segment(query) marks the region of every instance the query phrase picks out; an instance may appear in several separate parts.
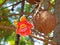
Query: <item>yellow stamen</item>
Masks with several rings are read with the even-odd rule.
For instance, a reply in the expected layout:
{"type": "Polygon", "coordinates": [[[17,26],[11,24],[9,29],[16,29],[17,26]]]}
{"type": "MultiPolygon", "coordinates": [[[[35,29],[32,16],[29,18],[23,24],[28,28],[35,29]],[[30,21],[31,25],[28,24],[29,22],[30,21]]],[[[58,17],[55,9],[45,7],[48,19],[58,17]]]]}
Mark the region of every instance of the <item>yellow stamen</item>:
{"type": "Polygon", "coordinates": [[[24,14],[20,19],[20,21],[26,20],[26,18],[24,14]]]}
{"type": "Polygon", "coordinates": [[[25,26],[27,25],[23,24],[19,26],[21,27],[19,28],[22,28],[27,27],[25,26]]]}
{"type": "Polygon", "coordinates": [[[17,24],[17,20],[15,18],[14,23],[15,27],[17,28],[18,27],[17,24]]]}

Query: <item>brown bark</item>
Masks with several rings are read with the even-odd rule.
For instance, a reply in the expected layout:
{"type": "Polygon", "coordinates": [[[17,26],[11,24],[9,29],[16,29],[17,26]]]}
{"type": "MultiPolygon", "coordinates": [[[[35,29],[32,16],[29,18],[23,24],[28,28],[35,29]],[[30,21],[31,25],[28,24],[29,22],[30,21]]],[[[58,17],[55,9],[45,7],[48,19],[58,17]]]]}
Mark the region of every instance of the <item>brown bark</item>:
{"type": "Polygon", "coordinates": [[[60,45],[60,0],[56,0],[55,3],[56,1],[55,8],[55,15],[57,19],[59,24],[57,25],[54,31],[54,41],[57,42],[57,45],[60,45]]]}

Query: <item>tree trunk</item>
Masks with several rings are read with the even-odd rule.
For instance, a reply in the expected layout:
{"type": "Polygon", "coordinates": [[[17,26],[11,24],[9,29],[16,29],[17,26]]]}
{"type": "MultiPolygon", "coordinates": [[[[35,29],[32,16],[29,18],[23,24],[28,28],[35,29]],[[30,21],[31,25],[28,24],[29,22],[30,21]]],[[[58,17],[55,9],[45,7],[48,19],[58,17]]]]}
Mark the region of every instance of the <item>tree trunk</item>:
{"type": "Polygon", "coordinates": [[[56,1],[55,8],[55,14],[58,21],[58,25],[56,27],[54,31],[54,41],[57,42],[57,45],[60,45],[60,0],[56,0],[55,3],[56,1]]]}

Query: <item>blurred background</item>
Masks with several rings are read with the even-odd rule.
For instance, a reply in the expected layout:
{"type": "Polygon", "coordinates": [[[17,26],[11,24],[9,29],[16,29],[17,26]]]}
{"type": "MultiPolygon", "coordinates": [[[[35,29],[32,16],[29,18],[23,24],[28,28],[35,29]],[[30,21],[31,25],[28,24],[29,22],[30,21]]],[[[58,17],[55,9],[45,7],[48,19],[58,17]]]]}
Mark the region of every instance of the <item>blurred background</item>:
{"type": "MultiPolygon", "coordinates": [[[[21,1],[23,0],[0,0],[0,45],[14,45],[15,44],[16,36],[16,32],[15,34],[16,29],[13,22],[14,22],[14,19],[19,20],[19,19],[21,15],[21,10],[24,10],[22,11],[25,16],[26,14],[26,16],[29,22],[30,21],[32,24],[31,18],[32,18],[31,14],[33,9],[35,6],[34,4],[30,4],[29,2],[25,0],[24,9],[22,9],[22,5],[24,4],[21,4],[21,1]]],[[[47,35],[53,39],[50,41],[53,41],[57,42],[57,45],[60,45],[60,25],[59,21],[60,23],[59,19],[60,21],[60,7],[59,3],[60,5],[60,0],[44,0],[42,6],[40,7],[44,10],[45,9],[53,14],[55,14],[55,15],[59,22],[58,22],[58,24],[54,30],[53,32],[52,30],[52,32],[47,35]]],[[[35,38],[28,36],[24,37],[20,37],[19,44],[20,45],[45,45],[45,43],[43,41],[39,40],[38,40],[35,38]]],[[[34,36],[44,39],[44,37],[40,36],[39,36],[38,32],[36,35],[36,32],[32,32],[34,36]]],[[[49,45],[51,45],[50,43],[49,45]]]]}

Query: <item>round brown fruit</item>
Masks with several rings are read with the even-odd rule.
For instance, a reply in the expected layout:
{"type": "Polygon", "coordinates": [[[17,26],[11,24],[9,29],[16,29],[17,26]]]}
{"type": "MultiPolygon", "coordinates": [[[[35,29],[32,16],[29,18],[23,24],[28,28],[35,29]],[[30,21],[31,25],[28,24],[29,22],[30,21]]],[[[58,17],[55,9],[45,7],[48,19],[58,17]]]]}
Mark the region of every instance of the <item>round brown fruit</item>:
{"type": "Polygon", "coordinates": [[[34,25],[35,29],[36,29],[40,32],[46,34],[50,33],[55,27],[57,23],[56,22],[56,17],[52,14],[48,13],[50,12],[45,11],[41,11],[36,15],[34,16],[32,20],[33,20],[34,25]]]}

